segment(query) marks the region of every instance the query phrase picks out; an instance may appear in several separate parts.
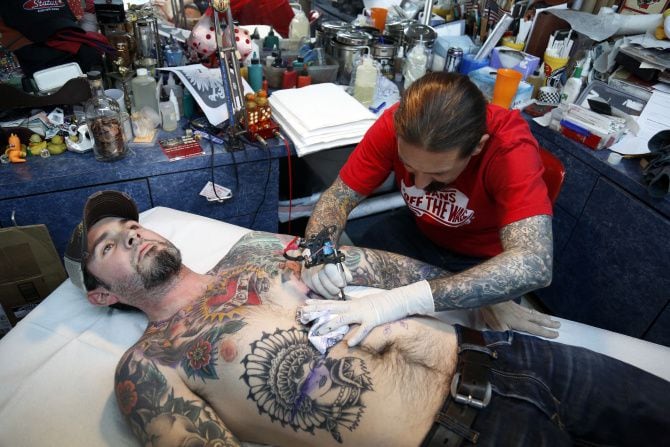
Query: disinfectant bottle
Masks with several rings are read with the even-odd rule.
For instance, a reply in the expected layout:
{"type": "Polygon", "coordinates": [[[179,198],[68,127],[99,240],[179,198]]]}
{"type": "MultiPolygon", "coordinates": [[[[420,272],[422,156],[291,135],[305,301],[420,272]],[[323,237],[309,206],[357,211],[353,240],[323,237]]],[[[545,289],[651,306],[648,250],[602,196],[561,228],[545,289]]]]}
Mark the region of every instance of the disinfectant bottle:
{"type": "Polygon", "coordinates": [[[372,58],[366,54],[363,58],[361,63],[356,68],[354,84],[354,97],[362,104],[367,107],[371,105],[374,99],[378,78],[378,71],[373,62],[372,58]]]}
{"type": "Polygon", "coordinates": [[[581,77],[582,67],[577,66],[575,69],[572,77],[567,80],[566,83],[561,92],[560,98],[560,102],[564,104],[570,104],[574,103],[578,96],[581,90],[582,86],[582,81],[581,77]]]}
{"type": "MultiPolygon", "coordinates": [[[[289,25],[289,39],[298,41],[305,38],[309,37],[309,21],[302,9],[301,8],[295,12],[294,16],[289,25]]],[[[299,4],[295,5],[299,7],[299,4]]]]}
{"type": "Polygon", "coordinates": [[[423,42],[419,41],[416,46],[411,49],[407,55],[407,58],[405,62],[403,71],[404,79],[404,88],[406,89],[417,79],[423,76],[426,72],[427,58],[427,54],[423,42]]]}

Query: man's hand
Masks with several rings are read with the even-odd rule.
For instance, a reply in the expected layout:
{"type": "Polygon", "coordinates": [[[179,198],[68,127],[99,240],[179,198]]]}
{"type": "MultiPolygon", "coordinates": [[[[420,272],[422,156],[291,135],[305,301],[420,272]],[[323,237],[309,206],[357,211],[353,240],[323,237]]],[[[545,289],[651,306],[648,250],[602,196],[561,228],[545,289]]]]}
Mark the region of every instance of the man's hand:
{"type": "Polygon", "coordinates": [[[340,294],[340,290],[346,287],[347,283],[352,282],[352,275],[348,268],[343,264],[330,264],[319,265],[309,268],[302,267],[301,277],[304,283],[313,291],[327,299],[337,299],[340,294]]]}
{"type": "Polygon", "coordinates": [[[558,338],[559,332],[551,329],[558,329],[562,324],[558,321],[552,320],[549,316],[540,312],[519,305],[512,301],[508,301],[482,307],[480,310],[486,324],[491,329],[497,331],[514,330],[523,332],[548,338],[558,338]]]}
{"type": "Polygon", "coordinates": [[[423,315],[433,313],[435,309],[431,290],[428,281],[419,282],[389,290],[383,291],[360,298],[344,302],[338,301],[306,300],[306,304],[300,311],[300,322],[306,323],[324,315],[332,316],[319,326],[311,329],[318,335],[326,334],[340,327],[356,323],[360,324],[360,328],[353,332],[347,342],[350,347],[357,345],[374,327],[400,319],[410,315],[423,315]]]}

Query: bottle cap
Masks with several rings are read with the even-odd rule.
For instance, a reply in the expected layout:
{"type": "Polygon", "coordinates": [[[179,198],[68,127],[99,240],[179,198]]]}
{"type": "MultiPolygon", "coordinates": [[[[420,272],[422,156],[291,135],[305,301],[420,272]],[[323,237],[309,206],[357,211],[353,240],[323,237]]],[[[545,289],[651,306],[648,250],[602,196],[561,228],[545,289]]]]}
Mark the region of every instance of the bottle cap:
{"type": "Polygon", "coordinates": [[[256,52],[254,52],[251,60],[251,64],[255,64],[256,65],[260,63],[260,62],[257,56],[256,52]]]}
{"type": "Polygon", "coordinates": [[[170,100],[169,96],[166,90],[165,89],[161,89],[160,97],[160,101],[162,102],[166,102],[170,100]]]}
{"type": "Polygon", "coordinates": [[[87,79],[90,80],[100,80],[101,78],[101,72],[96,70],[91,71],[87,72],[87,79]]]}
{"type": "Polygon", "coordinates": [[[145,68],[139,68],[135,71],[137,72],[137,76],[144,76],[148,75],[148,70],[145,68]]]}

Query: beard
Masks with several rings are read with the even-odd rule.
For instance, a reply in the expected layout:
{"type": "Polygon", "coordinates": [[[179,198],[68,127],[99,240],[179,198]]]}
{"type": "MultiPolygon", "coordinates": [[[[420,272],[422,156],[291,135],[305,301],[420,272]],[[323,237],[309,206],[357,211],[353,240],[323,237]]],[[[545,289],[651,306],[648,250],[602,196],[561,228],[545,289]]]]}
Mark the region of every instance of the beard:
{"type": "Polygon", "coordinates": [[[135,273],[113,283],[109,288],[113,293],[126,297],[129,305],[136,306],[146,298],[148,292],[160,292],[160,289],[168,287],[173,279],[177,277],[182,265],[182,257],[178,248],[168,241],[150,241],[156,244],[144,257],[142,263],[132,263],[135,273]]]}
{"type": "Polygon", "coordinates": [[[170,243],[166,244],[160,243],[164,246],[163,250],[159,247],[153,250],[160,250],[151,259],[149,264],[144,266],[140,265],[137,266],[137,271],[141,279],[143,285],[146,290],[151,290],[166,283],[180,271],[182,260],[180,251],[170,243]]]}

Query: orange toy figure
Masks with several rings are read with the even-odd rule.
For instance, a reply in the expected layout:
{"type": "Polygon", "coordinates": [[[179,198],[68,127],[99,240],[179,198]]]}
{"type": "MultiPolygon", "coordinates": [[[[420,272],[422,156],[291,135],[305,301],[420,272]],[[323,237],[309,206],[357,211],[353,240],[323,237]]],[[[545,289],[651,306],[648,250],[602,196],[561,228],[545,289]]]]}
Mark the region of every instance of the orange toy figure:
{"type": "Polygon", "coordinates": [[[11,134],[8,141],[8,147],[5,153],[8,157],[10,162],[15,163],[21,163],[25,162],[26,152],[21,150],[21,143],[19,137],[15,134],[11,134]]]}

